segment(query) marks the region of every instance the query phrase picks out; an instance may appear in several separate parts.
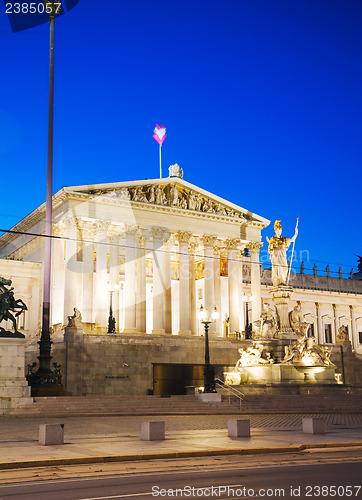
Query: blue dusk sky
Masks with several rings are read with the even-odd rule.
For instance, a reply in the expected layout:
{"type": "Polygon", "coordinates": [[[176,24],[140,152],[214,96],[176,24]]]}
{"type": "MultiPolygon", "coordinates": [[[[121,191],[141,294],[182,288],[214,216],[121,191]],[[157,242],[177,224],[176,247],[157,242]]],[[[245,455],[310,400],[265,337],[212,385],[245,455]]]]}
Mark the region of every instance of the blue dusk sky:
{"type": "MultiPolygon", "coordinates": [[[[362,254],[361,208],[362,2],[358,0],[195,0],[153,2],[144,0],[120,1],[80,0],[76,7],[57,21],[55,28],[55,68],[54,193],[64,186],[114,182],[159,177],[158,146],[152,135],[156,123],[166,125],[167,136],[162,149],[163,175],[168,176],[168,166],[176,162],[183,168],[185,180],[271,220],[271,225],[262,232],[265,250],[267,237],[273,236],[273,220],[281,218],[284,236],[292,236],[298,213],[300,215],[299,232],[295,247],[297,266],[301,251],[306,269],[311,269],[314,263],[323,270],[329,262],[332,273],[341,265],[346,277],[352,267],[357,271],[355,254],[362,254]]],[[[13,34],[2,4],[0,19],[1,55],[0,145],[1,189],[0,228],[8,229],[46,200],[46,184],[49,28],[47,24],[13,34]]]]}

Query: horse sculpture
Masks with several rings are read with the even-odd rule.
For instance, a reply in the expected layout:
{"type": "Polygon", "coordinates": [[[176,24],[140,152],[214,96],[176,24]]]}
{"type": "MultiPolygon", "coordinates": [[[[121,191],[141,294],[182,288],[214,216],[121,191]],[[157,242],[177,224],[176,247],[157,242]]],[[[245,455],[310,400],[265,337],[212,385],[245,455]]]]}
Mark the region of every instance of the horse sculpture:
{"type": "MultiPolygon", "coordinates": [[[[14,333],[18,333],[16,322],[16,318],[24,311],[28,309],[26,305],[21,299],[15,299],[13,291],[13,287],[7,289],[7,286],[11,285],[12,281],[4,278],[0,276],[0,322],[10,320],[13,324],[14,333]]],[[[4,328],[0,327],[0,331],[5,332],[4,328]]]]}

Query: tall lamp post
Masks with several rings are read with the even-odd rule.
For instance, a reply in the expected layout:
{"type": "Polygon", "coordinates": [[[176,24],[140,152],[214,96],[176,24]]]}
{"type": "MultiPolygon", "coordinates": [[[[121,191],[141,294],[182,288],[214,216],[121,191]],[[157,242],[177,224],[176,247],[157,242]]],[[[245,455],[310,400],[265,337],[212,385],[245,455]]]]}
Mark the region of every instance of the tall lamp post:
{"type": "Polygon", "coordinates": [[[252,326],[250,322],[249,321],[249,302],[253,300],[253,296],[252,295],[244,294],[242,298],[242,299],[245,304],[245,340],[253,339],[252,338],[252,326]]]}
{"type": "Polygon", "coordinates": [[[119,289],[119,285],[115,285],[113,288],[110,284],[108,284],[108,288],[110,295],[110,305],[108,321],[108,328],[107,333],[110,334],[115,333],[116,320],[115,319],[113,315],[112,304],[113,293],[117,290],[119,289]]]}
{"type": "Polygon", "coordinates": [[[209,345],[209,337],[208,339],[209,325],[214,322],[215,322],[219,315],[215,306],[210,318],[208,311],[201,305],[198,316],[201,322],[204,326],[205,346],[205,352],[204,375],[204,393],[216,393],[215,384],[215,371],[214,366],[210,364],[209,345]]]}

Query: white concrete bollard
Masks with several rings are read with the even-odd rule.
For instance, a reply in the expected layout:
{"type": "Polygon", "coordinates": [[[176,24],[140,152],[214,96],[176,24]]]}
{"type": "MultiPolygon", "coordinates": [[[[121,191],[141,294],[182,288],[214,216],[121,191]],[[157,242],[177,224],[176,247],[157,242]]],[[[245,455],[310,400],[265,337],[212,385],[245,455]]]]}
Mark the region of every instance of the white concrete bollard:
{"type": "Polygon", "coordinates": [[[250,437],[250,421],[249,419],[245,419],[243,420],[228,420],[228,436],[231,437],[250,437]]]}
{"type": "Polygon", "coordinates": [[[312,417],[306,417],[302,419],[302,423],[303,431],[304,433],[313,434],[324,434],[325,432],[325,423],[323,419],[322,418],[312,417]]]}
{"type": "Polygon", "coordinates": [[[141,440],[147,440],[145,441],[156,440],[165,440],[165,421],[148,421],[142,423],[141,428],[141,440]]]}
{"type": "Polygon", "coordinates": [[[39,445],[55,445],[64,444],[64,424],[39,424],[39,445]]]}

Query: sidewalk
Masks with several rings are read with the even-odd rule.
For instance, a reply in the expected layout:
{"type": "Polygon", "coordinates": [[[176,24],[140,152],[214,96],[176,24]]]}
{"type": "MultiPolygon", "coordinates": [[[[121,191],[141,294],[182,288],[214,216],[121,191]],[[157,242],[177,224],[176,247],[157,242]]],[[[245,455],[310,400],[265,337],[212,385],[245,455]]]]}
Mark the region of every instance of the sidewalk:
{"type": "Polygon", "coordinates": [[[197,415],[186,417],[177,416],[153,417],[78,417],[56,418],[34,418],[16,419],[9,417],[0,417],[0,469],[32,467],[44,465],[58,465],[137,460],[156,458],[168,458],[236,454],[260,454],[296,451],[307,448],[340,447],[362,446],[362,426],[361,415],[323,415],[327,424],[325,434],[315,435],[303,434],[301,424],[302,417],[312,415],[289,415],[241,416],[251,420],[251,438],[228,438],[227,425],[230,415],[209,416],[197,415]],[[64,445],[42,446],[38,444],[38,431],[40,423],[64,423],[64,445]],[[166,439],[162,441],[142,441],[140,437],[141,422],[149,420],[166,420],[166,439]]]}

